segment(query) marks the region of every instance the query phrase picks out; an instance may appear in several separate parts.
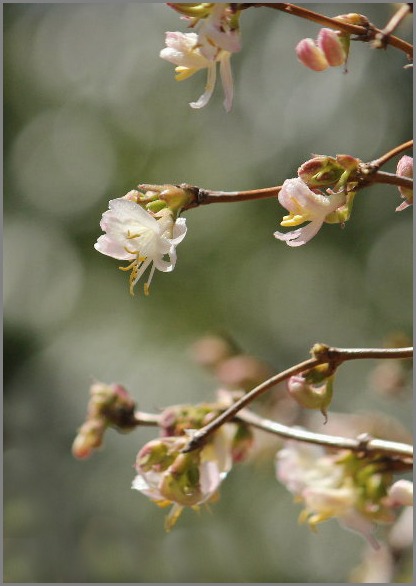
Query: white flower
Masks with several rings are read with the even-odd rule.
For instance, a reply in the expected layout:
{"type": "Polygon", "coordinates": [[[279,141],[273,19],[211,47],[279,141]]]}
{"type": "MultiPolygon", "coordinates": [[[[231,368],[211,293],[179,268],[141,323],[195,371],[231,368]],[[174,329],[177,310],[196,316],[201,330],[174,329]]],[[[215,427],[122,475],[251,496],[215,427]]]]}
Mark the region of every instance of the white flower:
{"type": "Polygon", "coordinates": [[[204,92],[196,102],[191,102],[190,107],[197,109],[204,107],[208,102],[211,97],[215,87],[217,71],[217,62],[220,62],[220,73],[225,96],[224,106],[227,111],[231,109],[233,97],[233,82],[230,62],[231,52],[220,49],[211,43],[203,36],[202,41],[196,33],[167,32],[165,41],[167,46],[160,53],[160,57],[176,65],[175,71],[176,73],[175,78],[179,81],[186,79],[201,69],[207,69],[207,81],[204,92]]]}
{"type": "Polygon", "coordinates": [[[335,517],[343,527],[362,534],[375,549],[379,546],[373,535],[373,523],[359,511],[359,490],[354,484],[352,478],[346,475],[343,465],[336,462],[333,456],[326,454],[322,447],[291,441],[287,441],[284,448],[278,452],[276,458],[276,471],[278,480],[291,492],[302,500],[305,506],[300,516],[300,521],[305,521],[313,528],[316,524],[335,517]]]}
{"type": "Polygon", "coordinates": [[[281,226],[296,226],[305,222],[311,222],[303,227],[287,233],[283,233],[276,231],[273,235],[278,239],[284,241],[291,247],[301,246],[315,236],[325,221],[328,215],[335,211],[345,203],[346,197],[344,193],[335,193],[328,196],[312,191],[300,178],[286,179],[279,193],[278,197],[279,203],[290,212],[281,222],[281,226]]]}
{"type": "Polygon", "coordinates": [[[149,288],[155,269],[168,273],[174,269],[176,262],[176,246],[182,241],[186,234],[186,220],[180,217],[174,223],[171,212],[167,207],[156,214],[152,215],[135,202],[124,198],[120,198],[109,201],[109,210],[103,214],[100,225],[105,234],[99,237],[94,246],[101,253],[120,260],[126,260],[133,261],[126,267],[119,267],[123,270],[131,270],[130,281],[130,293],[133,294],[134,286],[150,265],[151,267],[150,274],[144,286],[145,294],[148,294],[149,288]],[[169,260],[165,260],[164,256],[168,256],[169,260]]]}

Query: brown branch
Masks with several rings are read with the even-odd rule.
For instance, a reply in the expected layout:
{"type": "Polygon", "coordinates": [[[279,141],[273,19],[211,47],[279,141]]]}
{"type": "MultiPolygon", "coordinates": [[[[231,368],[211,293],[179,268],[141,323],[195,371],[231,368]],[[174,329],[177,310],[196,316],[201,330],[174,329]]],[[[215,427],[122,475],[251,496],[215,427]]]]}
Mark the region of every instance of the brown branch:
{"type": "Polygon", "coordinates": [[[320,364],[329,363],[335,370],[342,362],[359,359],[400,358],[400,359],[413,357],[413,348],[373,349],[343,349],[331,347],[321,344],[315,344],[311,351],[313,358],[307,360],[297,364],[275,375],[262,383],[250,391],[215,419],[202,428],[195,432],[187,447],[182,451],[189,452],[202,446],[206,441],[210,435],[225,423],[233,419],[239,411],[272,387],[296,374],[306,371],[320,364]]]}
{"type": "MultiPolygon", "coordinates": [[[[383,44],[379,47],[390,45],[402,51],[407,55],[410,60],[413,56],[413,46],[409,43],[400,38],[391,35],[383,36],[383,31],[377,28],[370,23],[366,26],[354,25],[339,21],[335,18],[331,18],[299,6],[288,3],[251,3],[249,4],[240,4],[239,7],[249,8],[250,7],[266,7],[277,10],[303,18],[344,32],[348,34],[356,35],[356,40],[367,42],[377,40],[382,34],[383,44]]],[[[377,44],[374,48],[379,48],[377,44]]]]}
{"type": "Polygon", "coordinates": [[[193,193],[193,201],[184,208],[184,210],[190,209],[202,205],[207,205],[213,203],[220,203],[233,202],[250,201],[274,197],[277,197],[280,191],[282,186],[276,186],[265,188],[251,190],[230,192],[209,190],[200,188],[196,186],[191,186],[187,184],[181,184],[180,187],[193,193]]]}
{"type": "Polygon", "coordinates": [[[404,151],[409,149],[413,147],[413,140],[410,140],[404,143],[403,143],[392,149],[380,157],[374,160],[364,164],[362,164],[366,167],[370,167],[377,170],[383,165],[396,156],[404,151]]]}
{"type": "Polygon", "coordinates": [[[337,449],[346,449],[358,452],[375,453],[384,453],[390,455],[408,458],[413,458],[413,446],[407,444],[385,440],[372,438],[367,436],[354,439],[317,433],[301,429],[289,427],[277,422],[262,417],[248,410],[243,410],[238,414],[237,419],[264,431],[272,433],[286,439],[290,439],[337,449]]]}
{"type": "MultiPolygon", "coordinates": [[[[398,457],[412,459],[413,455],[413,448],[411,445],[392,441],[367,437],[359,437],[355,439],[312,432],[303,429],[293,428],[260,416],[247,409],[242,409],[232,420],[243,422],[256,428],[283,438],[299,441],[336,449],[344,449],[358,452],[375,453],[382,453],[392,457],[398,457]]],[[[135,414],[135,421],[137,426],[158,426],[160,423],[161,416],[157,414],[153,414],[137,411],[135,414]]]]}

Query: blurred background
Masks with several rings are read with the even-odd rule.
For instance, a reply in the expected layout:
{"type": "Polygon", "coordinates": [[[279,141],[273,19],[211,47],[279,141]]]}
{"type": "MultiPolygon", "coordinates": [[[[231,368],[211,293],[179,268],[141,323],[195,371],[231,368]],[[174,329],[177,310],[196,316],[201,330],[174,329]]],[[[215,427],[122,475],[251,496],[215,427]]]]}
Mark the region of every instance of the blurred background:
{"type": "MultiPolygon", "coordinates": [[[[173,274],[156,273],[147,298],[139,285],[134,299],[128,293],[128,276],[117,269],[119,262],[97,253],[92,246],[101,232],[98,224],[110,198],[120,197],[139,183],[190,183],[201,187],[231,191],[279,185],[313,154],[347,153],[369,161],[411,137],[412,73],[399,50],[373,51],[366,44],[352,43],[347,75],[338,67],[317,74],[298,64],[293,47],[304,37],[316,38],[320,26],[264,8],[247,10],[241,17],[243,50],[232,57],[236,97],[231,113],[224,112],[220,82],[208,107],[197,111],[188,106],[204,92],[205,72],[179,83],[174,80],[174,66],[158,58],[166,31],[185,30],[185,24],[164,4],[8,4],[4,5],[4,269],[5,411],[4,462],[5,582],[344,582],[360,560],[364,541],[331,521],[320,526],[316,535],[296,522],[300,509],[288,492],[276,482],[272,457],[234,467],[222,488],[220,501],[198,514],[186,511],[171,534],[162,530],[165,513],[131,488],[136,452],[156,431],[142,428],[127,436],[109,431],[104,448],[85,463],[71,457],[72,439],[85,417],[89,386],[94,379],[125,384],[142,409],[153,412],[172,404],[211,400],[219,383],[193,360],[189,349],[200,337],[218,330],[231,336],[244,351],[264,361],[274,373],[306,358],[312,344],[318,341],[343,347],[381,346],[393,338],[411,336],[411,209],[394,213],[401,200],[396,188],[375,186],[358,195],[352,217],[344,229],[328,224],[307,246],[292,250],[272,236],[285,212],[275,200],[209,206],[187,212],[188,236],[178,248],[178,261],[173,274]]],[[[337,377],[333,410],[347,413],[378,412],[398,419],[405,435],[411,424],[408,382],[402,383],[400,393],[382,392],[374,382],[375,362],[345,364],[337,377]]],[[[376,26],[383,27],[398,5],[360,3],[360,9],[376,26]]],[[[357,4],[308,4],[309,8],[332,16],[357,10],[357,4]]],[[[410,18],[399,28],[399,37],[411,39],[410,18]]],[[[397,158],[384,169],[394,171],[397,158]]]]}

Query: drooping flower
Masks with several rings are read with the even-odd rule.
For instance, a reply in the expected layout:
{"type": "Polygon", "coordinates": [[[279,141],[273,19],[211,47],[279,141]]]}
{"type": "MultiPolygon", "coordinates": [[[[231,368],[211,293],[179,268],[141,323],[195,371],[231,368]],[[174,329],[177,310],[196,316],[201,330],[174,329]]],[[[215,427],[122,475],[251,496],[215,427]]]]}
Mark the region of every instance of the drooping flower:
{"type": "Polygon", "coordinates": [[[279,203],[290,212],[281,222],[281,226],[297,226],[305,222],[309,222],[309,224],[296,230],[287,233],[283,233],[276,231],[273,235],[278,239],[284,241],[289,246],[294,247],[303,245],[316,235],[328,216],[346,203],[346,196],[344,192],[336,193],[329,195],[324,195],[317,190],[311,190],[300,178],[286,179],[278,196],[279,203]]]}
{"type": "Polygon", "coordinates": [[[298,374],[289,378],[287,382],[287,389],[290,396],[300,405],[305,408],[312,409],[319,409],[324,416],[326,422],[328,418],[327,409],[331,402],[333,392],[332,387],[332,377],[329,377],[317,384],[312,382],[302,374],[298,374]]]}
{"type": "Polygon", "coordinates": [[[200,70],[207,69],[207,80],[204,93],[200,96],[198,100],[190,103],[191,108],[198,109],[204,107],[209,101],[213,93],[215,87],[217,74],[217,63],[220,62],[220,74],[225,95],[224,106],[227,111],[231,109],[233,97],[233,81],[230,62],[231,52],[220,49],[206,40],[200,41],[199,36],[195,33],[167,32],[165,41],[167,46],[160,53],[160,57],[176,65],[175,72],[176,72],[175,79],[181,81],[190,77],[200,70]]]}
{"type": "Polygon", "coordinates": [[[386,485],[390,479],[389,475],[377,471],[377,466],[372,462],[357,458],[354,454],[340,455],[327,454],[322,447],[291,441],[287,441],[283,449],[278,452],[276,460],[277,479],[303,503],[305,508],[300,515],[300,520],[309,524],[312,529],[319,523],[335,517],[343,527],[362,534],[373,547],[377,548],[378,544],[373,535],[374,521],[390,522],[394,519],[389,508],[383,504],[386,493],[386,485]]]}
{"type": "Polygon", "coordinates": [[[181,217],[174,222],[171,209],[165,208],[154,214],[147,211],[137,203],[129,199],[120,198],[109,201],[109,209],[103,215],[100,225],[105,234],[100,236],[94,246],[101,253],[117,259],[131,261],[127,267],[119,267],[123,270],[131,270],[130,279],[130,292],[133,296],[134,286],[150,266],[150,274],[144,286],[145,295],[148,294],[150,285],[155,269],[168,273],[174,269],[176,262],[176,247],[184,238],[186,234],[186,221],[181,217]],[[169,260],[165,260],[164,256],[168,256],[169,260]]]}
{"type": "Polygon", "coordinates": [[[222,481],[226,476],[232,465],[230,438],[220,430],[214,434],[211,441],[199,450],[188,453],[180,453],[189,440],[186,436],[172,437],[164,437],[148,442],[137,455],[136,464],[137,475],[133,481],[132,488],[138,490],[158,505],[162,507],[173,505],[165,524],[166,530],[170,530],[176,522],[185,506],[198,509],[200,505],[207,502],[215,496],[222,481]]]}

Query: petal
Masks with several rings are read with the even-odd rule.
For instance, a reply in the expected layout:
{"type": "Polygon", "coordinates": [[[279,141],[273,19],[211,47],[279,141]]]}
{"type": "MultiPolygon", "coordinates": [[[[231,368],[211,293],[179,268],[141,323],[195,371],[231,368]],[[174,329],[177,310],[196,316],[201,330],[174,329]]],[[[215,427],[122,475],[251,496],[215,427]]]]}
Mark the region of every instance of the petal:
{"type": "Polygon", "coordinates": [[[215,87],[216,77],[216,63],[214,62],[209,65],[208,70],[207,83],[205,89],[205,91],[196,102],[191,102],[190,106],[195,109],[199,109],[205,106],[209,101],[211,97],[215,87]]]}
{"type": "Polygon", "coordinates": [[[107,235],[101,235],[98,239],[94,246],[96,250],[103,254],[120,260],[134,260],[135,255],[127,252],[122,244],[113,239],[107,235]]]}
{"type": "Polygon", "coordinates": [[[315,236],[323,224],[323,220],[317,220],[310,223],[302,228],[296,230],[285,234],[277,231],[273,235],[278,239],[286,242],[289,246],[294,247],[300,246],[306,243],[315,236]]]}
{"type": "Polygon", "coordinates": [[[220,73],[223,87],[225,95],[224,106],[226,111],[228,112],[231,110],[233,99],[233,80],[231,67],[230,60],[231,55],[227,52],[220,61],[220,73]]]}
{"type": "Polygon", "coordinates": [[[170,243],[176,246],[178,244],[185,238],[187,231],[186,223],[186,219],[184,218],[180,218],[176,220],[176,221],[173,228],[173,238],[169,239],[170,243]]]}
{"type": "Polygon", "coordinates": [[[105,212],[103,219],[106,214],[110,217],[121,222],[129,223],[133,221],[138,223],[145,227],[149,228],[155,231],[158,231],[157,221],[143,208],[138,204],[132,201],[119,198],[118,199],[110,200],[109,204],[110,212],[105,212]]]}

